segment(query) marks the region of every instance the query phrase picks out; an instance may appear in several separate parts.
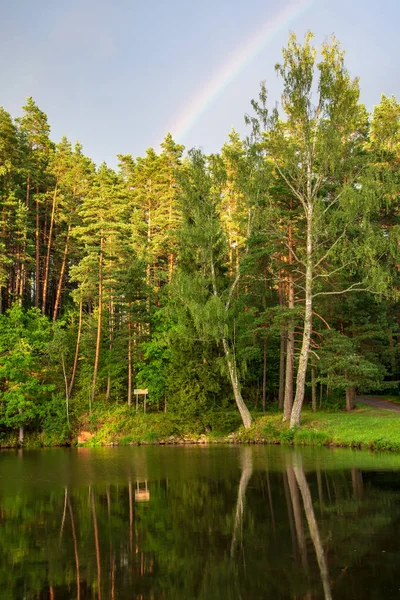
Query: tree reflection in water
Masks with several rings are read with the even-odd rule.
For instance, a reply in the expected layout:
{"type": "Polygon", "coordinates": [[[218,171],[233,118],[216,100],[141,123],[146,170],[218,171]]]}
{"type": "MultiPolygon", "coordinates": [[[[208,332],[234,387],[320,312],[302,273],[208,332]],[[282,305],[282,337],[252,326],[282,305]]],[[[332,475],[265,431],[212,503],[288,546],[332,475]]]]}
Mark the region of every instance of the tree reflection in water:
{"type": "Polygon", "coordinates": [[[54,473],[58,454],[6,455],[10,470],[6,472],[0,461],[0,600],[117,600],[174,599],[224,600],[262,598],[316,600],[320,599],[351,600],[393,597],[393,590],[397,591],[397,557],[400,552],[400,544],[395,534],[400,524],[400,477],[397,471],[371,471],[355,468],[332,468],[333,454],[315,452],[315,457],[294,450],[244,446],[235,448],[141,449],[127,452],[117,479],[111,477],[119,451],[113,452],[110,471],[99,477],[103,454],[86,452],[78,456],[84,460],[86,478],[76,482],[73,469],[64,468],[56,485],[38,485],[35,481],[45,481],[40,461],[50,460],[49,473],[54,473]],[[16,485],[11,487],[12,469],[16,472],[16,485]],[[21,471],[27,459],[29,467],[25,474],[21,471]]]}
{"type": "Polygon", "coordinates": [[[332,600],[332,596],[329,581],[329,575],[317,523],[315,516],[310,490],[305,476],[301,456],[296,453],[293,456],[293,469],[302,498],[305,513],[312,541],[315,549],[323,587],[325,600],[332,600]]]}

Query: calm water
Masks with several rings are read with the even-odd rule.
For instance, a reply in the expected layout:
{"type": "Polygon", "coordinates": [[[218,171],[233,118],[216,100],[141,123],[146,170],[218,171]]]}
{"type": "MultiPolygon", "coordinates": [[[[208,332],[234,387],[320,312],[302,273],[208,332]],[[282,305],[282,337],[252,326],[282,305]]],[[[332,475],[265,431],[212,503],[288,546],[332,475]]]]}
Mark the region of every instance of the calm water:
{"type": "Polygon", "coordinates": [[[171,599],[302,599],[333,598],[339,600],[400,598],[399,560],[400,556],[400,456],[327,449],[295,451],[285,447],[154,447],[0,452],[0,599],[64,600],[171,599]]]}

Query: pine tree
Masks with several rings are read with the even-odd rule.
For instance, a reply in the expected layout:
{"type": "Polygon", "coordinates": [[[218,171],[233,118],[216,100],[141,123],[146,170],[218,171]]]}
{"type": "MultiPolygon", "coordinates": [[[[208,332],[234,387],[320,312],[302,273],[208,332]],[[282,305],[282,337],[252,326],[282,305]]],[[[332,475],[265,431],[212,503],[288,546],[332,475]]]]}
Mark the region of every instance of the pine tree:
{"type": "MultiPolygon", "coordinates": [[[[28,214],[32,215],[32,196],[34,197],[35,207],[35,221],[30,225],[34,233],[35,253],[34,300],[35,306],[39,308],[41,285],[41,246],[46,244],[47,233],[42,221],[46,216],[42,214],[41,207],[43,200],[42,194],[48,191],[48,174],[47,170],[52,144],[49,138],[50,128],[45,113],[41,111],[30,96],[24,108],[24,114],[18,121],[23,146],[23,167],[25,182],[25,203],[28,214]]],[[[25,261],[22,260],[18,277],[20,282],[19,291],[21,297],[24,290],[26,275],[25,261]]],[[[43,209],[46,213],[46,204],[43,209]]]]}

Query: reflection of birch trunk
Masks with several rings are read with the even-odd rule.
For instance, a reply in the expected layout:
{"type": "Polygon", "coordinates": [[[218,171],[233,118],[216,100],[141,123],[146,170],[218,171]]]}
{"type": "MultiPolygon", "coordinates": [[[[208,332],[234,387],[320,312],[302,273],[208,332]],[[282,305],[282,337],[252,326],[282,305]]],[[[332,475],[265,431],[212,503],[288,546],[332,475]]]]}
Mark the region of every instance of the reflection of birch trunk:
{"type": "Polygon", "coordinates": [[[75,525],[72,507],[69,496],[68,495],[67,502],[70,515],[74,547],[74,551],[76,567],[77,594],[77,600],[80,600],[80,575],[79,558],[77,540],[75,525]]]}
{"type": "Polygon", "coordinates": [[[295,526],[297,542],[300,554],[302,566],[306,570],[308,570],[308,565],[306,541],[304,532],[299,493],[296,483],[296,478],[292,467],[288,466],[286,470],[287,472],[287,477],[290,494],[292,505],[295,526]]]}
{"type": "Polygon", "coordinates": [[[100,554],[99,537],[97,519],[95,503],[95,499],[93,489],[91,494],[92,512],[93,520],[95,543],[96,558],[97,568],[98,590],[98,600],[101,600],[101,565],[100,554]]]}
{"type": "Polygon", "coordinates": [[[244,500],[247,487],[252,474],[253,467],[252,464],[252,452],[251,448],[243,448],[241,454],[242,472],[238,490],[235,518],[231,547],[231,557],[234,557],[239,531],[242,533],[244,506],[244,500]]]}
{"type": "Polygon", "coordinates": [[[290,494],[288,483],[288,480],[286,472],[282,472],[284,488],[286,504],[288,515],[292,544],[293,555],[297,558],[298,554],[294,524],[293,512],[290,494]]]}
{"type": "Polygon", "coordinates": [[[323,586],[325,600],[332,600],[332,598],[329,581],[329,575],[326,562],[313,507],[311,495],[302,464],[295,457],[293,468],[303,501],[306,517],[317,558],[323,586]]]}
{"type": "Polygon", "coordinates": [[[65,522],[67,505],[68,495],[68,491],[67,487],[65,487],[64,502],[64,507],[61,525],[60,530],[60,543],[61,543],[63,532],[65,522]]]}
{"type": "Polygon", "coordinates": [[[267,468],[266,472],[267,488],[268,498],[271,517],[272,528],[273,530],[274,539],[276,539],[276,533],[275,520],[273,506],[271,488],[270,484],[268,468],[267,468]]]}
{"type": "Polygon", "coordinates": [[[324,507],[323,488],[322,483],[321,472],[319,467],[317,467],[317,480],[318,492],[320,507],[322,508],[324,507]]]}

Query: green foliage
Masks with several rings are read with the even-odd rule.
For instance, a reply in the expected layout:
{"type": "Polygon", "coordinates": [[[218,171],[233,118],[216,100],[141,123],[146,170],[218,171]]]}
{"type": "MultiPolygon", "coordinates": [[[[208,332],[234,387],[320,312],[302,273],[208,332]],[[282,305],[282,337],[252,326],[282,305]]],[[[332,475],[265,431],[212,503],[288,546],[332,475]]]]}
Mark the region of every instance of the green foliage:
{"type": "MultiPolygon", "coordinates": [[[[328,385],[330,389],[343,390],[350,388],[356,388],[361,392],[365,392],[378,389],[382,386],[386,371],[382,365],[367,359],[367,358],[357,351],[357,340],[359,343],[361,339],[351,338],[343,335],[338,332],[332,330],[325,334],[325,340],[320,352],[320,357],[319,368],[320,374],[319,381],[328,385]]],[[[370,339],[373,335],[370,330],[366,336],[370,339]]]]}
{"type": "Polygon", "coordinates": [[[43,356],[50,337],[50,324],[47,318],[40,315],[39,310],[31,309],[26,312],[17,304],[5,314],[0,316],[0,422],[2,426],[14,428],[42,421],[46,412],[46,401],[50,396],[50,392],[54,389],[54,385],[45,382],[45,369],[42,363],[43,356]]]}

